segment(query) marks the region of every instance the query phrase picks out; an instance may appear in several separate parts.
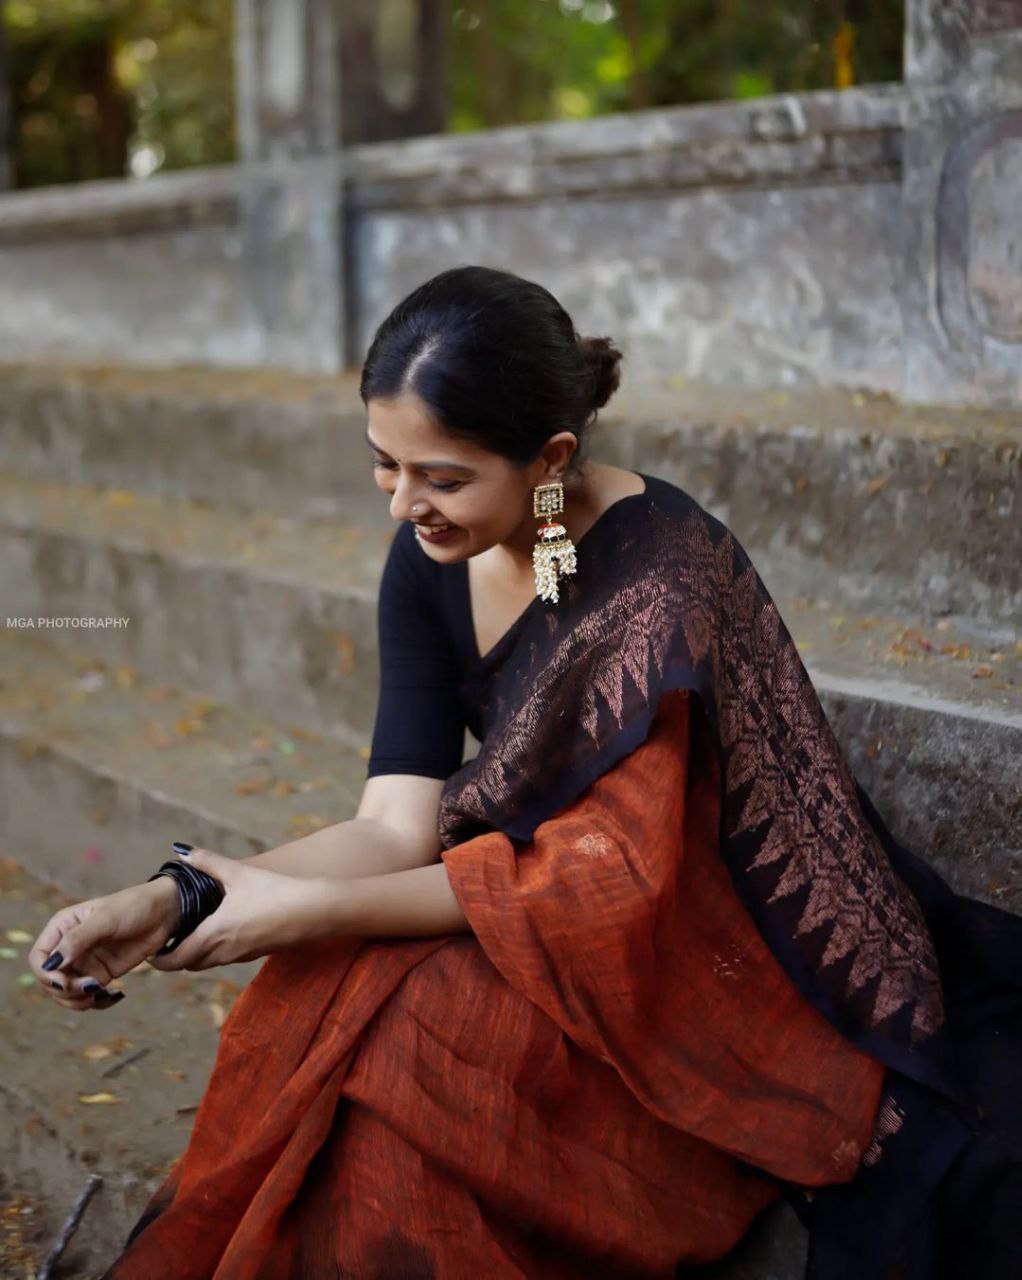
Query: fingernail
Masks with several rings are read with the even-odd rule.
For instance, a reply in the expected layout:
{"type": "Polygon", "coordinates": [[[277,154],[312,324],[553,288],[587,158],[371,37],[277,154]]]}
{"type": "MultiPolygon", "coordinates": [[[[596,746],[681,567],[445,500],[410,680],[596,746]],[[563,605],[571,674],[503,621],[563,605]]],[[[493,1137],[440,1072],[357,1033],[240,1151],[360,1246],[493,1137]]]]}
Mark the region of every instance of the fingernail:
{"type": "Polygon", "coordinates": [[[123,991],[111,992],[108,991],[103,994],[106,996],[108,1004],[115,1004],[124,998],[127,993],[123,991]]]}
{"type": "Polygon", "coordinates": [[[194,846],[183,842],[176,841],[172,843],[172,848],[178,853],[186,856],[193,851],[194,846]]]}
{"type": "Polygon", "coordinates": [[[65,989],[62,984],[56,981],[51,980],[50,984],[52,988],[62,991],[65,989]]]}
{"type": "Polygon", "coordinates": [[[99,996],[108,996],[110,993],[97,982],[84,983],[82,990],[88,994],[95,994],[99,996]]]}
{"type": "Polygon", "coordinates": [[[58,951],[51,954],[41,966],[44,971],[51,971],[63,963],[63,955],[58,951]]]}

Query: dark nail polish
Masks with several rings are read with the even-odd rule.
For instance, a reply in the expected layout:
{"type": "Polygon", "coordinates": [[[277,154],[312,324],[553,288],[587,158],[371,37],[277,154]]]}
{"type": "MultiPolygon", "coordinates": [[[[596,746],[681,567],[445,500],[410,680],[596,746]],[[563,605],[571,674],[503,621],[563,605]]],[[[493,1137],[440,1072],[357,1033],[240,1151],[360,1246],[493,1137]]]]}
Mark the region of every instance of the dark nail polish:
{"type": "Polygon", "coordinates": [[[98,982],[90,982],[83,985],[82,989],[85,993],[100,996],[106,996],[110,994],[98,982]]]}
{"type": "Polygon", "coordinates": [[[58,951],[51,954],[41,966],[44,971],[51,971],[59,966],[63,961],[63,955],[58,951]]]}
{"type": "Polygon", "coordinates": [[[107,992],[105,993],[108,998],[107,1003],[112,1005],[117,1003],[121,1000],[125,998],[126,992],[122,991],[118,991],[116,992],[107,992]]]}
{"type": "Polygon", "coordinates": [[[192,852],[194,847],[190,844],[182,842],[176,841],[172,843],[172,848],[177,852],[186,856],[192,852]]]}
{"type": "Polygon", "coordinates": [[[51,980],[50,985],[51,987],[61,991],[65,990],[62,984],[56,981],[51,980]]]}

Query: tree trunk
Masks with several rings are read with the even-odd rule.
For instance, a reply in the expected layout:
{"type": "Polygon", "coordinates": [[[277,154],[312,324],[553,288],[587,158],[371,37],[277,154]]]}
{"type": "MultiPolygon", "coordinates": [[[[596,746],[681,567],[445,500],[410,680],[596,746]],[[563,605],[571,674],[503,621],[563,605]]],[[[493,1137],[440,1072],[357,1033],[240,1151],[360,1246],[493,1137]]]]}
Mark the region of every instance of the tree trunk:
{"type": "Polygon", "coordinates": [[[341,133],[345,146],[445,131],[447,122],[448,96],[449,5],[446,0],[348,0],[342,7],[341,133]]]}
{"type": "Polygon", "coordinates": [[[643,17],[641,0],[617,0],[622,32],[631,52],[632,70],[629,80],[629,104],[632,111],[648,108],[653,103],[649,78],[641,61],[641,42],[643,17]]]}
{"type": "Polygon", "coordinates": [[[13,152],[11,90],[8,66],[4,17],[4,0],[0,0],[0,191],[9,190],[13,184],[12,156],[13,152]]]}

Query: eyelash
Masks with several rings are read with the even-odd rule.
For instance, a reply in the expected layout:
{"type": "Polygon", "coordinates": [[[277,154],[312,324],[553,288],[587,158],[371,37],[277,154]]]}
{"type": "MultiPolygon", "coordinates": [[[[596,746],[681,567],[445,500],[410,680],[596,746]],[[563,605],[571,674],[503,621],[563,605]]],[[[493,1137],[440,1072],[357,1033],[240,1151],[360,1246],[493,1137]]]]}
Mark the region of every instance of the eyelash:
{"type": "MultiPolygon", "coordinates": [[[[463,482],[451,482],[446,484],[442,484],[427,480],[428,487],[443,492],[452,492],[460,488],[463,482]]],[[[395,470],[395,464],[382,462],[378,459],[373,459],[372,464],[373,468],[391,470],[395,470]]]]}

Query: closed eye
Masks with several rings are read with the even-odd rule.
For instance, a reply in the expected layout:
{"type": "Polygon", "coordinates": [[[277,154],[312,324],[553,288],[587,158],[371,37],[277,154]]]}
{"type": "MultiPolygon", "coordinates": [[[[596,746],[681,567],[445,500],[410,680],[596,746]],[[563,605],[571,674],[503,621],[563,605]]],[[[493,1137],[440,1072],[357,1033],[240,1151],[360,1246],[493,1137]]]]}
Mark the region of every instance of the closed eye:
{"type": "MultiPolygon", "coordinates": [[[[431,489],[447,492],[452,492],[460,488],[463,482],[457,482],[439,483],[427,479],[427,484],[431,489]]],[[[382,469],[392,471],[397,469],[397,464],[393,463],[386,463],[375,457],[372,461],[372,465],[374,469],[382,469]]]]}

